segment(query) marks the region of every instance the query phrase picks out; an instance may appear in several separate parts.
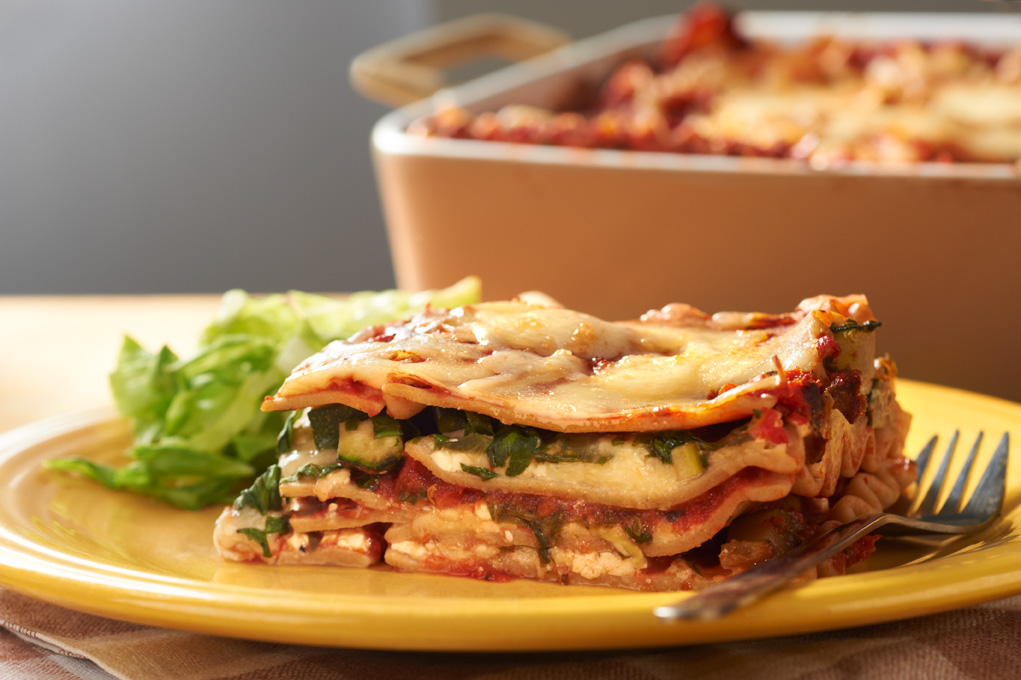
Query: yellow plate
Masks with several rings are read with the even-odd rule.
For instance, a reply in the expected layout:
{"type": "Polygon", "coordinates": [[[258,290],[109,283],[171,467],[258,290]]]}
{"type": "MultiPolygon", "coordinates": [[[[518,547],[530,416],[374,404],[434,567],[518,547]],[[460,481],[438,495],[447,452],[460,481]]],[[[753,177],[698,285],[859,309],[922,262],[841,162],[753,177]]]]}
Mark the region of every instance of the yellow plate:
{"type": "MultiPolygon", "coordinates": [[[[126,425],[108,413],[57,417],[0,436],[0,477],[7,486],[0,500],[0,583],[8,588],[70,608],[123,620],[208,633],[270,641],[384,649],[485,651],[646,647],[772,636],[861,625],[931,613],[1021,593],[1021,463],[1016,455],[1009,471],[1009,489],[1003,519],[980,536],[947,541],[935,557],[891,540],[869,563],[873,570],[791,588],[737,615],[715,622],[662,624],[650,612],[678,596],[525,582],[487,583],[460,578],[323,567],[268,567],[220,562],[210,541],[217,509],[191,513],[110,491],[86,481],[41,471],[41,460],[75,454],[112,462],[130,442],[126,425]]],[[[901,401],[915,416],[909,446],[915,452],[933,432],[946,439],[954,427],[961,428],[964,442],[984,428],[989,451],[1005,430],[1021,442],[1021,405],[950,389],[901,380],[901,401]]]]}

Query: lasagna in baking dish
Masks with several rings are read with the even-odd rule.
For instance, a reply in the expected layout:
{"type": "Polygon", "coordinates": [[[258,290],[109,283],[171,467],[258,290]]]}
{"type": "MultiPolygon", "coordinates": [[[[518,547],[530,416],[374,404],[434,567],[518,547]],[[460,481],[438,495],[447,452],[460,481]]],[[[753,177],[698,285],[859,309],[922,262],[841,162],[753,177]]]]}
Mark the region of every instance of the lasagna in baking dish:
{"type": "Polygon", "coordinates": [[[685,13],[651,59],[623,62],[603,83],[579,84],[580,91],[595,90],[553,109],[511,104],[498,110],[475,112],[449,105],[410,125],[408,132],[414,135],[593,148],[804,159],[817,168],[853,161],[904,162],[976,162],[1013,163],[1021,159],[1021,44],[995,49],[959,41],[923,42],[916,40],[865,41],[822,36],[795,44],[782,44],[743,35],[730,15],[717,7],[701,5],[685,13]]]}
{"type": "MultiPolygon", "coordinates": [[[[864,297],[815,297],[786,314],[707,313],[676,303],[632,321],[610,322],[564,308],[536,293],[511,301],[428,310],[404,322],[372,328],[330,345],[298,366],[263,409],[293,411],[280,440],[280,460],[220,515],[215,531],[216,547],[225,559],[274,564],[322,564],[364,567],[384,563],[397,570],[467,576],[489,580],[516,578],[650,590],[696,589],[738,573],[844,521],[889,507],[913,485],[915,469],[902,453],[909,417],[895,401],[895,364],[874,352],[876,321],[864,297]]],[[[821,574],[837,574],[871,552],[874,539],[866,539],[821,567],[821,574]]]]}

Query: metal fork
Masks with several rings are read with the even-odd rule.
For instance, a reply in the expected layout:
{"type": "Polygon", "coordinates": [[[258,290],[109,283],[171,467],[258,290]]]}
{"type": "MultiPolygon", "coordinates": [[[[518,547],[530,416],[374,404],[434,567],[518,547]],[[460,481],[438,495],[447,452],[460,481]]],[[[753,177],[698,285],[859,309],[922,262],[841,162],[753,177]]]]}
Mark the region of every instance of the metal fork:
{"type": "Polygon", "coordinates": [[[713,620],[757,601],[866,536],[882,529],[884,534],[968,534],[978,532],[991,524],[1000,512],[1005,492],[1009,442],[1009,435],[1005,433],[967,504],[961,509],[965,487],[982,440],[982,433],[979,434],[957,479],[943,503],[937,504],[947,485],[946,474],[959,438],[955,432],[925,494],[921,494],[923,479],[936,445],[937,436],[931,438],[916,459],[919,492],[905,516],[889,512],[864,516],[840,526],[794,550],[766,561],[734,577],[705,589],[690,597],[673,604],[654,608],[654,615],[666,621],[685,619],[713,620]]]}

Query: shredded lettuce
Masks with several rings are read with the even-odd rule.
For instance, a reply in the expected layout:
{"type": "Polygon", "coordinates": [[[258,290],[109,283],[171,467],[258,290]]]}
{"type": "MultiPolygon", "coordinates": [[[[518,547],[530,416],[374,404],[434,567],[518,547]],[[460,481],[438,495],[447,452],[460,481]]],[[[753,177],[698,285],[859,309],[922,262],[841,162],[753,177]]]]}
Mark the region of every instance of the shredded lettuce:
{"type": "Polygon", "coordinates": [[[279,434],[285,425],[286,414],[259,411],[264,397],[275,392],[294,366],[335,339],[345,338],[364,328],[410,316],[427,306],[452,307],[479,301],[480,281],[471,276],[445,289],[415,293],[399,291],[362,292],[339,298],[297,291],[258,297],[234,289],[224,294],[217,317],[201,332],[197,354],[185,360],[165,346],[153,353],[125,336],[115,369],[110,376],[110,387],[117,410],[130,421],[134,440],[126,467],[117,468],[75,456],[47,461],[47,468],[81,474],[110,488],[152,497],[190,510],[216,503],[227,503],[275,461],[279,434]]]}

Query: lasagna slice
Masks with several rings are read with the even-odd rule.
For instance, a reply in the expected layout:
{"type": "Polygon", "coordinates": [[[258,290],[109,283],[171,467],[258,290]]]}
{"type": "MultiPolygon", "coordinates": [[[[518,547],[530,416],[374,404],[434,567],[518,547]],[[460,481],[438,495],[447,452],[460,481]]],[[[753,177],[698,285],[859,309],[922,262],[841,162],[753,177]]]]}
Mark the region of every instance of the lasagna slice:
{"type": "MultiPolygon", "coordinates": [[[[535,294],[510,301],[429,310],[404,322],[375,327],[332,344],[297,367],[263,409],[294,411],[280,439],[280,460],[220,515],[215,532],[216,547],[226,559],[274,564],[389,565],[396,570],[469,576],[489,580],[516,578],[650,590],[696,589],[740,572],[853,517],[886,509],[912,487],[915,468],[902,452],[910,418],[894,399],[895,364],[874,354],[874,333],[878,325],[864,297],[815,297],[786,314],[720,313],[710,316],[688,305],[674,304],[627,322],[610,322],[564,308],[535,294]]],[[[872,551],[872,538],[821,566],[821,574],[837,574],[872,551]]]]}

